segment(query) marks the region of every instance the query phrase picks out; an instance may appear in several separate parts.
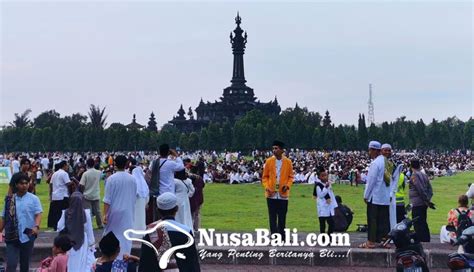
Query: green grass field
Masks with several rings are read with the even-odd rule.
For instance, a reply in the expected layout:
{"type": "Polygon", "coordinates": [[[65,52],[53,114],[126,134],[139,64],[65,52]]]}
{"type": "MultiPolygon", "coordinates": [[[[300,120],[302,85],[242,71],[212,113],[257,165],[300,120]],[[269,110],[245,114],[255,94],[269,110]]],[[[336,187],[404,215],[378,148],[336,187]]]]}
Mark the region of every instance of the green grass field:
{"type": "MultiPolygon", "coordinates": [[[[229,185],[225,184],[207,184],[204,190],[205,203],[202,209],[202,228],[214,228],[221,231],[250,231],[256,228],[268,228],[268,222],[266,202],[261,185],[257,184],[229,185]]],[[[435,178],[432,182],[434,193],[433,202],[437,205],[437,210],[428,210],[428,223],[432,233],[439,233],[440,227],[446,223],[448,210],[457,206],[457,196],[466,192],[468,183],[474,182],[474,172],[466,172],[450,177],[435,178]]],[[[313,185],[296,184],[292,187],[291,192],[287,218],[287,227],[296,228],[300,231],[315,231],[319,229],[315,202],[312,198],[313,185]]],[[[334,185],[335,193],[342,196],[343,202],[354,210],[354,220],[349,231],[354,231],[357,223],[366,223],[365,206],[362,196],[364,186],[352,187],[348,185],[334,185]]],[[[43,230],[46,226],[49,205],[47,184],[41,182],[37,189],[44,211],[42,224],[43,230]]],[[[0,184],[0,195],[5,195],[7,188],[7,184],[0,184]]],[[[4,206],[2,197],[2,207],[4,206]]]]}

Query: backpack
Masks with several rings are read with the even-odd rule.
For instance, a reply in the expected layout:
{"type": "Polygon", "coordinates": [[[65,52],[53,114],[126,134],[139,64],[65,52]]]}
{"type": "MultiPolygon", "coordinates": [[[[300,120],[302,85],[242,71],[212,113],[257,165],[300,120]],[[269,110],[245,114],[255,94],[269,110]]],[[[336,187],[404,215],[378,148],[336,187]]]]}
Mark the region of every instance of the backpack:
{"type": "Polygon", "coordinates": [[[158,196],[159,194],[160,171],[160,170],[163,165],[167,160],[164,160],[160,165],[159,162],[159,158],[155,160],[154,159],[151,171],[149,170],[146,174],[145,178],[146,180],[149,184],[149,188],[150,196],[158,196]]]}
{"type": "Polygon", "coordinates": [[[350,208],[345,205],[342,205],[341,209],[347,221],[347,226],[346,231],[351,224],[353,220],[353,213],[350,208]]]}
{"type": "Polygon", "coordinates": [[[456,210],[458,213],[458,223],[456,229],[456,235],[457,237],[461,237],[462,232],[466,229],[472,226],[473,224],[468,214],[470,210],[461,212],[457,207],[456,210]]]}

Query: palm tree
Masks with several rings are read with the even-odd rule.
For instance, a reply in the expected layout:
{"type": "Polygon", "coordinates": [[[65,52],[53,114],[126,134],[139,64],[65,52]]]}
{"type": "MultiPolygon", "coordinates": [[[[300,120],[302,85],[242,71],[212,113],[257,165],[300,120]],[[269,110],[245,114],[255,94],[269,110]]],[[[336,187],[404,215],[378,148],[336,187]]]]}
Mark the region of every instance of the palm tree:
{"type": "Polygon", "coordinates": [[[28,116],[31,112],[31,109],[27,109],[20,115],[17,113],[14,114],[15,118],[12,123],[11,121],[10,124],[11,126],[18,128],[24,128],[30,125],[31,123],[31,121],[28,116]]]}
{"type": "Polygon", "coordinates": [[[93,128],[98,128],[103,129],[107,124],[105,123],[107,116],[108,115],[104,115],[106,107],[105,107],[102,109],[100,109],[100,106],[96,106],[92,104],[91,103],[89,111],[90,110],[88,114],[90,119],[90,122],[93,128]]]}

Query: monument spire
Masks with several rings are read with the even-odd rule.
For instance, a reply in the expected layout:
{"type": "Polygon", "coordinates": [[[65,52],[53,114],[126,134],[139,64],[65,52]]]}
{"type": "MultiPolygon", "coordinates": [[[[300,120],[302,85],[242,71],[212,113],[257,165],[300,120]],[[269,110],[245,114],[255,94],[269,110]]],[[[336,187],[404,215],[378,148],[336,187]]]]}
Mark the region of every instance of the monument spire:
{"type": "Polygon", "coordinates": [[[241,22],[241,18],[238,12],[235,18],[235,22],[238,26],[233,30],[234,34],[230,33],[230,42],[232,46],[234,58],[233,63],[233,74],[231,82],[233,86],[245,86],[246,81],[244,74],[244,62],[243,57],[247,41],[247,33],[243,31],[240,27],[241,22]]]}

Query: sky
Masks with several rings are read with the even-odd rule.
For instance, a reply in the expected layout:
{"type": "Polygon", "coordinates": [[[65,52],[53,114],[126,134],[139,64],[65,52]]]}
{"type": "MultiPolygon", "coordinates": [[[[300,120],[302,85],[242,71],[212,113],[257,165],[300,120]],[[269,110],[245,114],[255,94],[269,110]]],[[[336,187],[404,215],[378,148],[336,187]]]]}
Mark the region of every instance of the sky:
{"type": "Polygon", "coordinates": [[[453,115],[465,121],[473,115],[473,2],[433,1],[366,1],[302,2],[242,1],[234,2],[84,1],[80,2],[64,1],[51,2],[37,1],[0,1],[0,127],[13,120],[14,114],[31,108],[31,118],[52,108],[63,116],[78,112],[86,115],[90,104],[106,106],[107,124],[115,122],[130,123],[134,113],[138,122],[145,125],[153,110],[160,127],[175,116],[180,105],[195,108],[201,99],[212,102],[220,98],[224,88],[230,85],[233,58],[228,34],[236,27],[234,19],[238,10],[242,18],[241,26],[248,34],[247,48],[244,57],[246,80],[260,101],[267,102],[277,97],[282,109],[298,105],[323,114],[328,109],[335,124],[357,124],[358,113],[368,113],[368,84],[372,83],[376,123],[391,121],[403,115],[412,120],[444,119],[453,115]]]}

